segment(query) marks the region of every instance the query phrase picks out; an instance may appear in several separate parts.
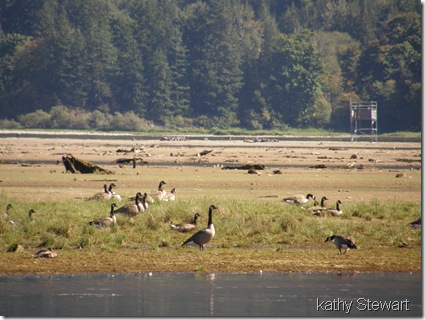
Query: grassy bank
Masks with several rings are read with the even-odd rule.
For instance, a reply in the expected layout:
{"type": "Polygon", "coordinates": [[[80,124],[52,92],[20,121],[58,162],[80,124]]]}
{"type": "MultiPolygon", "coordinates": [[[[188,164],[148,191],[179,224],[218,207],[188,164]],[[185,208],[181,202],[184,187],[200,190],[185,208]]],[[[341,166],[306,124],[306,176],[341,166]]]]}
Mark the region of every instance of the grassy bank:
{"type": "MultiPolygon", "coordinates": [[[[88,221],[109,215],[109,203],[99,203],[95,201],[53,201],[41,202],[27,201],[15,204],[12,215],[15,225],[8,223],[0,223],[0,237],[3,248],[0,255],[1,267],[0,273],[45,273],[167,271],[214,271],[231,272],[264,270],[275,271],[421,271],[421,230],[411,228],[408,223],[421,215],[420,203],[388,201],[384,202],[378,200],[345,205],[343,217],[320,218],[301,208],[277,202],[254,200],[228,200],[206,197],[201,199],[154,204],[150,206],[149,211],[133,218],[119,216],[117,226],[110,229],[100,230],[88,225],[88,221]],[[199,252],[197,248],[179,248],[188,235],[170,229],[170,223],[189,221],[194,212],[201,212],[200,227],[205,227],[207,219],[207,207],[214,202],[219,208],[213,216],[217,234],[204,253],[199,252]],[[332,234],[346,234],[354,237],[359,248],[341,256],[331,243],[324,243],[325,237],[332,234]],[[31,256],[39,247],[51,247],[59,253],[57,261],[35,261],[31,256]],[[31,222],[24,211],[31,207],[37,212],[34,216],[35,221],[31,222]],[[8,252],[19,244],[25,248],[24,253],[12,253],[8,252]],[[407,243],[410,247],[400,248],[401,242],[407,243]]],[[[2,197],[2,207],[13,200],[2,197]]]]}

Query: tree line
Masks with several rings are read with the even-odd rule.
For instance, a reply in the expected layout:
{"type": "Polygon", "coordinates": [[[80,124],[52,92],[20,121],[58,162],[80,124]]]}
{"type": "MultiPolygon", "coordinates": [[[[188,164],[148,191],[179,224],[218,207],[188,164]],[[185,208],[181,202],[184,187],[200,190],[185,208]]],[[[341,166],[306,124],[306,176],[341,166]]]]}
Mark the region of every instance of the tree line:
{"type": "MultiPolygon", "coordinates": [[[[53,127],[51,118],[61,110],[80,115],[90,115],[93,119],[84,118],[87,126],[101,124],[95,128],[110,130],[112,119],[120,119],[119,126],[136,131],[145,120],[162,126],[171,125],[226,129],[237,127],[259,130],[315,127],[349,132],[349,101],[378,101],[379,132],[421,131],[421,30],[421,3],[415,0],[208,0],[5,0],[0,3],[0,117],[2,126],[53,127]],[[133,125],[125,126],[125,115],[133,119],[133,125]]],[[[77,116],[71,121],[61,121],[65,127],[78,120],[77,116]]]]}

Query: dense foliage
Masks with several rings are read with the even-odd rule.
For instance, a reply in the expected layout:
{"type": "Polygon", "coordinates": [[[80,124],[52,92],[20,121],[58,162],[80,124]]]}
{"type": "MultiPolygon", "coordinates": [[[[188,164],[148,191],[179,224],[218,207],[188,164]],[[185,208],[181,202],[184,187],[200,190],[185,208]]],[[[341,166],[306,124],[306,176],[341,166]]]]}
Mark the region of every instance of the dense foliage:
{"type": "Polygon", "coordinates": [[[402,131],[421,131],[421,3],[414,0],[301,0],[212,0],[208,1],[182,0],[5,0],[0,2],[0,110],[1,126],[50,127],[83,127],[76,117],[62,124],[49,120],[59,111],[75,109],[75,114],[94,118],[84,121],[91,127],[108,130],[115,127],[110,120],[130,114],[133,124],[117,126],[123,130],[140,130],[139,120],[167,126],[171,125],[210,128],[284,129],[290,127],[312,127],[349,131],[349,100],[369,100],[378,101],[379,132],[402,131]]]}

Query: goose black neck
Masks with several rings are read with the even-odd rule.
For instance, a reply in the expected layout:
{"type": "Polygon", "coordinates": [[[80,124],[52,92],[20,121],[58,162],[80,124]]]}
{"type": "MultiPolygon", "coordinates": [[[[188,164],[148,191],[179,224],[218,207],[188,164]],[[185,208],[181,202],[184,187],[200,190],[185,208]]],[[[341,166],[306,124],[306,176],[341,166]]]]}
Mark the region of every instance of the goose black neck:
{"type": "Polygon", "coordinates": [[[114,215],[114,205],[111,205],[111,207],[110,216],[113,217],[114,215]]]}
{"type": "Polygon", "coordinates": [[[323,197],[322,196],[321,203],[321,207],[324,207],[325,198],[323,197]]]}
{"type": "Polygon", "coordinates": [[[147,210],[146,203],[147,194],[145,193],[142,197],[142,202],[141,202],[143,207],[145,211],[147,210]]]}
{"type": "Polygon", "coordinates": [[[209,208],[208,223],[208,225],[212,225],[213,224],[212,219],[212,214],[213,208],[209,208]]]}
{"type": "Polygon", "coordinates": [[[139,193],[136,194],[135,202],[136,206],[138,205],[140,197],[139,193]]]}
{"type": "Polygon", "coordinates": [[[107,193],[108,193],[108,190],[107,185],[104,185],[104,192],[107,193]]]}

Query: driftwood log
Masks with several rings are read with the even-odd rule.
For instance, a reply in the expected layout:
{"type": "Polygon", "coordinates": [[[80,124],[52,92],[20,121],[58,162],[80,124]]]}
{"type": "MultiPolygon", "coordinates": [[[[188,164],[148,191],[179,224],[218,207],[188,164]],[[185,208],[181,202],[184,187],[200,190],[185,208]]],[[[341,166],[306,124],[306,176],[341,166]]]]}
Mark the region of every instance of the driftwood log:
{"type": "Polygon", "coordinates": [[[222,169],[239,170],[248,170],[252,169],[259,170],[264,170],[265,168],[265,166],[261,164],[246,164],[248,165],[236,166],[228,166],[222,167],[222,169]]]}
{"type": "Polygon", "coordinates": [[[76,158],[75,157],[71,155],[72,156],[64,156],[62,157],[62,161],[65,167],[66,171],[68,171],[72,173],[78,173],[87,174],[100,173],[113,174],[113,172],[109,170],[104,169],[96,165],[86,161],[76,158]]]}

